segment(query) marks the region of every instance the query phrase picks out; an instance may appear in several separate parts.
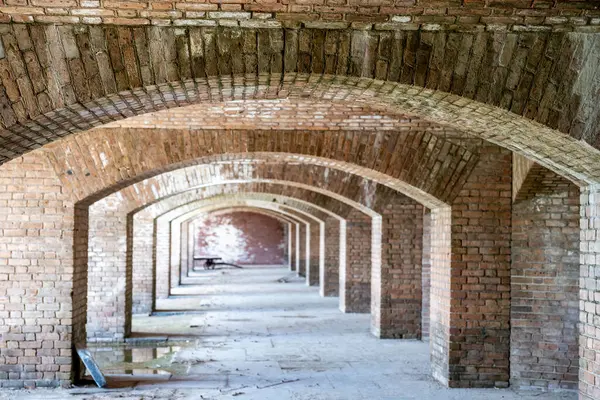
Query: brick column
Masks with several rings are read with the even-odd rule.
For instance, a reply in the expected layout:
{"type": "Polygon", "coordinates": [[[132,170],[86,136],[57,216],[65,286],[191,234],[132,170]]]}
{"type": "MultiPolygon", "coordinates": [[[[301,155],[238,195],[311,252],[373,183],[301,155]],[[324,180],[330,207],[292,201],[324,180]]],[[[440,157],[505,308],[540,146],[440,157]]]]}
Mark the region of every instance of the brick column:
{"type": "Polygon", "coordinates": [[[154,291],[153,247],[154,222],[152,218],[138,213],[134,216],[133,223],[133,237],[132,235],[133,246],[132,265],[134,278],[132,283],[133,287],[132,300],[133,314],[147,314],[152,312],[152,299],[154,291]]]}
{"type": "Polygon", "coordinates": [[[131,316],[132,272],[128,265],[128,257],[131,257],[131,249],[128,245],[127,236],[133,232],[133,221],[117,211],[108,210],[102,201],[90,206],[89,219],[88,267],[88,292],[87,335],[88,341],[124,340],[131,330],[131,316]]]}
{"type": "Polygon", "coordinates": [[[451,218],[451,267],[449,271],[435,271],[436,277],[434,286],[434,269],[438,268],[432,265],[432,290],[439,291],[431,298],[442,303],[436,305],[436,321],[433,314],[434,306],[432,302],[431,339],[434,340],[434,323],[436,324],[435,341],[432,345],[432,369],[436,378],[452,387],[507,387],[509,377],[510,297],[511,188],[512,161],[511,152],[495,146],[482,145],[479,150],[480,160],[452,205],[451,218]],[[441,342],[447,334],[449,339],[445,343],[441,342]],[[449,316],[448,327],[444,325],[449,316]],[[447,361],[439,358],[447,356],[447,361]]]}
{"type": "Polygon", "coordinates": [[[169,240],[170,244],[169,249],[169,280],[170,278],[169,286],[171,290],[179,285],[181,264],[182,262],[182,225],[181,220],[172,220],[169,225],[169,240]]]}
{"type": "Polygon", "coordinates": [[[381,264],[374,263],[371,276],[371,329],[374,335],[381,338],[421,338],[421,309],[422,305],[421,276],[423,229],[423,206],[407,197],[394,194],[384,199],[385,205],[379,210],[381,214],[381,264]]]}
{"type": "Polygon", "coordinates": [[[354,208],[346,217],[346,260],[345,265],[340,265],[339,295],[340,297],[340,311],[347,313],[369,313],[371,309],[371,265],[372,261],[371,240],[372,220],[369,216],[354,208]]]}
{"type": "Polygon", "coordinates": [[[3,200],[1,205],[0,231],[2,238],[0,252],[0,387],[34,387],[38,385],[68,385],[71,377],[72,343],[85,340],[85,326],[87,279],[87,226],[84,222],[77,224],[78,215],[82,221],[87,221],[87,207],[79,210],[69,198],[68,189],[64,188],[53,169],[40,154],[29,154],[1,165],[0,173],[3,200]]]}
{"type": "Polygon", "coordinates": [[[299,260],[299,264],[297,270],[297,274],[302,277],[306,277],[306,273],[308,264],[310,260],[309,258],[310,250],[310,230],[308,224],[302,223],[304,224],[300,224],[299,235],[299,253],[300,255],[299,260]]]}
{"type": "Polygon", "coordinates": [[[292,223],[290,230],[290,247],[291,245],[290,254],[290,271],[297,271],[297,259],[298,253],[297,249],[298,223],[292,223]]]}
{"type": "Polygon", "coordinates": [[[579,384],[580,400],[594,400],[600,398],[600,255],[600,185],[581,188],[580,205],[580,226],[581,230],[580,257],[580,289],[579,314],[580,320],[579,353],[580,357],[579,384]]]}
{"type": "Polygon", "coordinates": [[[284,227],[283,238],[284,236],[283,243],[285,244],[284,251],[284,259],[287,264],[286,266],[290,269],[290,265],[291,241],[291,236],[290,238],[291,230],[291,223],[286,221],[282,221],[282,223],[284,227]]]}
{"type": "Polygon", "coordinates": [[[345,227],[345,221],[332,217],[328,217],[325,222],[325,261],[320,275],[320,295],[324,297],[335,297],[339,296],[339,281],[340,261],[345,262],[345,242],[346,238],[345,227]]]}
{"type": "Polygon", "coordinates": [[[422,263],[421,278],[422,298],[421,321],[421,339],[425,341],[429,340],[430,324],[430,312],[431,270],[432,230],[432,221],[431,210],[427,209],[424,209],[423,218],[423,242],[422,263]]]}
{"type": "Polygon", "coordinates": [[[193,220],[188,223],[187,234],[187,262],[183,267],[181,279],[183,283],[189,276],[190,271],[192,271],[194,264],[194,258],[193,260],[194,255],[196,239],[196,226],[193,220]]]}
{"type": "Polygon", "coordinates": [[[578,335],[577,324],[579,320],[580,231],[579,188],[569,181],[538,165],[532,165],[516,195],[513,206],[512,227],[511,306],[511,337],[510,380],[511,386],[528,388],[533,387],[548,389],[576,389],[578,382],[578,335]]]}
{"type": "Polygon", "coordinates": [[[431,255],[430,259],[431,265],[431,292],[429,341],[430,348],[432,376],[444,384],[448,385],[448,378],[450,351],[450,311],[451,293],[451,222],[452,214],[451,209],[448,207],[431,210],[431,242],[431,255]]]}
{"type": "Polygon", "coordinates": [[[307,265],[306,282],[307,286],[319,286],[319,284],[321,265],[324,264],[324,250],[323,246],[324,242],[324,223],[312,222],[310,225],[310,246],[309,261],[307,265]]]}
{"type": "Polygon", "coordinates": [[[180,240],[181,247],[180,252],[180,262],[178,270],[177,281],[177,285],[180,285],[185,276],[189,261],[190,256],[189,247],[190,238],[189,237],[189,231],[191,223],[190,219],[181,223],[180,232],[181,239],[180,240]]]}
{"type": "Polygon", "coordinates": [[[154,244],[154,248],[155,254],[154,258],[155,262],[155,275],[156,273],[155,295],[154,300],[168,298],[170,291],[170,270],[169,266],[170,262],[170,223],[163,218],[158,218],[155,223],[154,244]]]}

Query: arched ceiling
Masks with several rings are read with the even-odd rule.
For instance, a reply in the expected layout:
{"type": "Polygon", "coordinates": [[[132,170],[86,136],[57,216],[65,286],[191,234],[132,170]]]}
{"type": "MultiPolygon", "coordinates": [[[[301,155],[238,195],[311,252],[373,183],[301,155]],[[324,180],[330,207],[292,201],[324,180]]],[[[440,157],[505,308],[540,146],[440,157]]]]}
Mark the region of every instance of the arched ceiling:
{"type": "MultiPolygon", "coordinates": [[[[205,191],[195,192],[184,192],[161,200],[139,210],[136,210],[135,215],[139,215],[146,218],[161,218],[169,220],[184,212],[189,212],[205,206],[210,206],[216,209],[224,209],[242,202],[249,204],[268,204],[270,210],[284,210],[291,209],[314,215],[322,220],[330,216],[338,219],[342,218],[332,210],[340,211],[346,209],[342,206],[334,207],[330,205],[324,207],[307,201],[300,197],[292,197],[281,194],[255,191],[251,192],[238,192],[228,193],[227,190],[218,193],[225,193],[216,195],[210,198],[203,198],[205,191]]],[[[257,190],[261,188],[255,185],[252,190],[257,190]]],[[[297,192],[307,194],[307,191],[297,192]]]]}
{"type": "MultiPolygon", "coordinates": [[[[344,87],[368,93],[373,78],[406,84],[386,87],[375,102],[390,112],[382,100],[383,93],[398,107],[398,89],[405,98],[403,107],[417,116],[425,104],[418,95],[431,99],[434,94],[418,89],[410,92],[409,87],[435,89],[478,101],[474,103],[453,98],[471,117],[464,129],[472,131],[474,120],[491,124],[482,115],[479,104],[483,103],[524,116],[597,146],[600,106],[595,99],[600,85],[598,75],[598,35],[568,32],[477,31],[473,32],[315,29],[305,27],[261,29],[233,27],[129,27],[62,25],[10,25],[3,26],[0,32],[4,51],[0,53],[0,120],[5,129],[0,136],[0,148],[5,161],[71,133],[141,113],[195,103],[250,98],[283,98],[294,95],[334,101],[345,95],[344,87]],[[333,80],[322,74],[364,78],[359,81],[344,78],[333,80]],[[317,87],[306,80],[321,82],[317,87]],[[416,99],[416,107],[409,106],[416,99]]],[[[430,120],[446,123],[444,111],[435,113],[443,97],[436,97],[436,108],[424,113],[430,120]]],[[[549,130],[530,128],[530,135],[555,140],[549,130]]],[[[499,114],[493,107],[483,115],[499,114]]],[[[398,114],[402,106],[392,112],[398,114]]]]}
{"type": "MultiPolygon", "coordinates": [[[[208,186],[223,183],[244,183],[263,182],[267,184],[276,184],[305,189],[315,192],[311,199],[315,204],[323,206],[332,206],[336,209],[340,208],[339,202],[350,204],[354,207],[367,209],[376,207],[378,202],[384,202],[392,197],[401,195],[392,188],[385,186],[358,174],[354,171],[344,171],[325,164],[312,164],[312,159],[305,160],[282,156],[279,160],[266,154],[259,154],[253,159],[242,159],[236,160],[234,156],[228,163],[214,163],[195,166],[164,173],[127,187],[104,198],[91,206],[103,210],[108,208],[127,213],[137,211],[145,207],[154,209],[163,207],[162,204],[169,204],[170,199],[186,198],[193,199],[208,186]]],[[[434,204],[426,204],[431,207],[437,207],[443,203],[434,204]]]]}

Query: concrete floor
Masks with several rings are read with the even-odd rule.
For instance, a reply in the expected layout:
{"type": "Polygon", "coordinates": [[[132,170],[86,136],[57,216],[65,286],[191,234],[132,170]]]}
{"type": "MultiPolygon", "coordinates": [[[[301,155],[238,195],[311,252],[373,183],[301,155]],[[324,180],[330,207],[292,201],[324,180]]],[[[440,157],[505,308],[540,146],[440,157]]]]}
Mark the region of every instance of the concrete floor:
{"type": "Polygon", "coordinates": [[[575,392],[550,393],[516,392],[512,390],[446,389],[430,378],[428,344],[418,341],[378,340],[369,334],[369,316],[362,314],[343,314],[339,311],[337,298],[319,298],[317,288],[307,288],[303,281],[283,268],[264,267],[199,272],[193,280],[196,284],[179,287],[172,298],[159,301],[157,315],[150,317],[134,317],[135,340],[125,348],[104,346],[93,350],[109,380],[112,389],[103,390],[90,386],[68,389],[0,392],[0,399],[46,400],[63,399],[216,399],[305,400],[412,399],[427,400],[504,399],[577,399],[575,392]],[[287,282],[277,281],[286,276],[287,282]]]}

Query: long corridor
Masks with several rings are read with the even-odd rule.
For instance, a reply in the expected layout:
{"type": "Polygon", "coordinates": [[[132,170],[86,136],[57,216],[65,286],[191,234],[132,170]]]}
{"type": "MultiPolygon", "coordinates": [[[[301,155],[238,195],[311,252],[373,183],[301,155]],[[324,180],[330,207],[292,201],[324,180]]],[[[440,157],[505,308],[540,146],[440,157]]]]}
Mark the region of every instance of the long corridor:
{"type": "Polygon", "coordinates": [[[467,399],[576,399],[576,393],[515,392],[510,389],[445,389],[430,377],[428,344],[420,341],[378,340],[369,333],[369,314],[343,314],[338,309],[338,298],[321,298],[315,287],[307,287],[303,279],[281,267],[247,267],[242,269],[227,269],[197,272],[169,298],[158,302],[155,315],[134,318],[134,336],[125,349],[97,345],[93,350],[112,388],[105,392],[90,386],[68,389],[0,392],[0,399],[63,399],[67,398],[96,400],[109,398],[144,399],[257,399],[263,400],[304,399],[318,400],[467,399]]]}

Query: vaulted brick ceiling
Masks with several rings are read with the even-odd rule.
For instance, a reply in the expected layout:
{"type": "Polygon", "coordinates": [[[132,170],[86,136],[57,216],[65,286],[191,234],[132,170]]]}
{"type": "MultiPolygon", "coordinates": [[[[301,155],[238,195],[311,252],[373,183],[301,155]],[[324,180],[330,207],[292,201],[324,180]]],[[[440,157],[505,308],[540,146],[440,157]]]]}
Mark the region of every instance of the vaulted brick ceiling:
{"type": "MultiPolygon", "coordinates": [[[[235,17],[233,26],[201,27],[53,25],[31,24],[6,24],[0,26],[3,50],[0,54],[0,121],[5,129],[0,133],[0,152],[3,162],[66,135],[134,115],[199,102],[221,101],[225,98],[253,98],[258,84],[273,90],[260,95],[281,97],[287,73],[332,74],[383,79],[450,92],[509,110],[599,146],[600,105],[594,98],[599,87],[600,36],[583,32],[562,32],[575,29],[577,18],[584,18],[587,31],[596,29],[595,10],[577,8],[582,2],[542,2],[555,8],[541,11],[541,25],[557,17],[556,24],[570,27],[553,32],[535,27],[524,33],[511,18],[535,18],[535,8],[519,10],[523,2],[514,1],[503,5],[498,1],[481,8],[461,8],[466,15],[479,15],[477,10],[511,10],[504,28],[492,29],[491,19],[482,25],[461,25],[451,28],[444,19],[439,27],[410,26],[399,22],[392,26],[369,23],[341,29],[310,28],[311,23],[273,24],[270,29],[241,27],[235,17]],[[203,80],[181,82],[191,78],[203,80]]],[[[425,1],[411,9],[424,16],[425,1]]],[[[394,12],[386,15],[391,23],[394,12]]]]}

